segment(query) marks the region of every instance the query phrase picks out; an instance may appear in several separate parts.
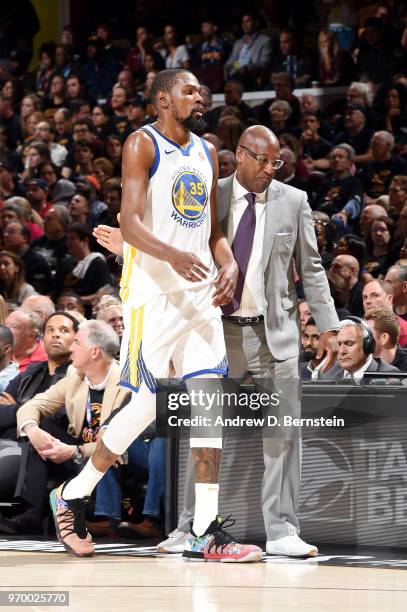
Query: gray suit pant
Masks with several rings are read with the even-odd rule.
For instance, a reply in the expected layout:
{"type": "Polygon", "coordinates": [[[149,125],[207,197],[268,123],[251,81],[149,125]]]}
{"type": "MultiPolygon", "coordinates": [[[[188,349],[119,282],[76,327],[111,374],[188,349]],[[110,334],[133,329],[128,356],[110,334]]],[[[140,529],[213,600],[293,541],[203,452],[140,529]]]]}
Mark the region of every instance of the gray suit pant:
{"type": "MultiPolygon", "coordinates": [[[[289,535],[293,526],[299,533],[299,524],[296,516],[299,498],[301,471],[301,438],[299,432],[290,430],[287,436],[280,432],[278,437],[263,437],[263,451],[265,468],[262,487],[262,507],[267,540],[274,540],[289,535]]],[[[263,324],[240,327],[224,319],[224,330],[229,366],[229,376],[236,379],[243,378],[249,372],[254,379],[289,380],[286,386],[295,392],[290,395],[290,414],[295,417],[300,417],[300,401],[295,383],[298,379],[298,357],[279,362],[274,359],[268,347],[263,324]]],[[[194,513],[195,495],[195,475],[192,454],[189,453],[184,494],[184,507],[179,519],[178,529],[187,532],[194,513]]]]}

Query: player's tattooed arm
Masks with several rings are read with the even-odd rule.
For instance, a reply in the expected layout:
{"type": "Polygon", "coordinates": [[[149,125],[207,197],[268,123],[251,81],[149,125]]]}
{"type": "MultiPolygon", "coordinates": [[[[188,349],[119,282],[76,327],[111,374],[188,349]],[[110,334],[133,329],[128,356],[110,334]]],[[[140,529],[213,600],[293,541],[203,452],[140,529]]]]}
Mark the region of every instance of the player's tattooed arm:
{"type": "Polygon", "coordinates": [[[102,439],[100,439],[92,456],[92,462],[95,468],[100,471],[104,472],[116,462],[119,456],[115,454],[107,448],[102,439]]]}

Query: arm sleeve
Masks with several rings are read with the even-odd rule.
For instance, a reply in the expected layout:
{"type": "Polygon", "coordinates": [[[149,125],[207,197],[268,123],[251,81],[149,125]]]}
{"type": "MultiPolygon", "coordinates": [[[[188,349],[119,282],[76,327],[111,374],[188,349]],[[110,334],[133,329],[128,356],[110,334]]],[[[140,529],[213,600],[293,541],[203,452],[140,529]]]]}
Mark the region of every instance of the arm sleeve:
{"type": "Polygon", "coordinates": [[[52,386],[45,392],[37,394],[30,400],[22,405],[17,412],[17,424],[18,432],[20,433],[21,426],[29,421],[33,421],[39,424],[41,417],[46,418],[58,411],[58,410],[65,405],[67,382],[67,377],[65,377],[52,386]]]}

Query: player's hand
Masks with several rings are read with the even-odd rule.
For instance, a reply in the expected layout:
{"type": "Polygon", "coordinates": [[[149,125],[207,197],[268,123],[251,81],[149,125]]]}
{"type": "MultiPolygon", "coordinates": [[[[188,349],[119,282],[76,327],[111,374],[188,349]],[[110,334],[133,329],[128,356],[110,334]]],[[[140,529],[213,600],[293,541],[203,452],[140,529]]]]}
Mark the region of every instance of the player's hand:
{"type": "Polygon", "coordinates": [[[167,259],[168,262],[175,271],[182,277],[191,282],[197,282],[207,277],[207,273],[211,270],[206,266],[200,260],[194,253],[183,251],[173,248],[168,251],[169,253],[167,259]]]}
{"type": "Polygon", "coordinates": [[[215,281],[215,285],[216,289],[213,295],[213,305],[217,307],[228,304],[232,300],[236,287],[238,276],[238,266],[235,260],[233,262],[226,265],[221,268],[215,281]]]}
{"type": "Polygon", "coordinates": [[[93,235],[96,239],[99,244],[111,252],[117,255],[123,255],[123,241],[120,229],[112,227],[105,225],[99,225],[93,229],[93,235]]]}

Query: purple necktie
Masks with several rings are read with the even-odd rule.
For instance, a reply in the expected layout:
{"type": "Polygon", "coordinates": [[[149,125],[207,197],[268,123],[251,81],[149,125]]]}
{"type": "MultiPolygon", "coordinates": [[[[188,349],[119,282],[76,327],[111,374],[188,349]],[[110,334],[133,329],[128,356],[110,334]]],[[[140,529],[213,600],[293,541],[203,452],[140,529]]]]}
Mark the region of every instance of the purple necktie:
{"type": "Polygon", "coordinates": [[[245,195],[248,205],[245,210],[238,225],[232,245],[232,251],[239,268],[238,279],[234,295],[231,302],[222,307],[223,315],[230,315],[239,309],[241,301],[247,268],[252,248],[256,225],[255,202],[255,194],[250,192],[245,195]]]}

